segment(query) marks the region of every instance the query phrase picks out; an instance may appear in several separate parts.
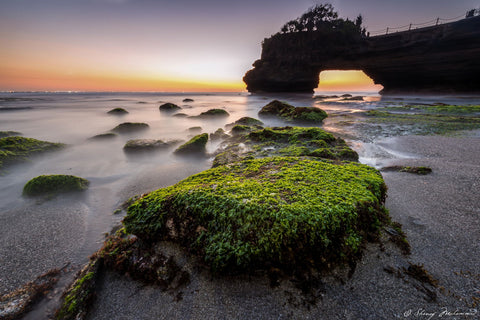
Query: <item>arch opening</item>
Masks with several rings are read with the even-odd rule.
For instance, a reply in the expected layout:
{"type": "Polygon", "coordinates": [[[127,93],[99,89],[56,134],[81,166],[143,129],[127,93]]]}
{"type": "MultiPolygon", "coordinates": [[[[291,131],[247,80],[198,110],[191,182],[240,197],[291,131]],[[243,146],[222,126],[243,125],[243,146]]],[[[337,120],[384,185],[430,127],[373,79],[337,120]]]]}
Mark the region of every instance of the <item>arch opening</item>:
{"type": "Polygon", "coordinates": [[[383,86],[375,84],[373,80],[369,77],[361,70],[325,70],[320,72],[319,77],[319,84],[314,93],[337,92],[347,93],[350,92],[363,92],[375,94],[382,90],[383,86]]]}

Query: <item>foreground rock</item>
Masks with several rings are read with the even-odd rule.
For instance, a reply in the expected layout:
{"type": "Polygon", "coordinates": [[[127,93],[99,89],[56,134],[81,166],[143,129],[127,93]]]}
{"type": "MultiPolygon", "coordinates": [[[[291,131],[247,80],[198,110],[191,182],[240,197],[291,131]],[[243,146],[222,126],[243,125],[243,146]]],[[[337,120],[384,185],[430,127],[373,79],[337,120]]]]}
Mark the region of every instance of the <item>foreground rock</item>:
{"type": "Polygon", "coordinates": [[[23,194],[27,196],[51,195],[60,193],[76,191],[82,191],[87,189],[89,184],[88,180],[78,177],[70,175],[43,175],[32,179],[24,186],[23,190],[23,194]]]}
{"type": "Polygon", "coordinates": [[[5,165],[14,163],[15,162],[22,162],[26,161],[29,157],[33,155],[42,153],[53,150],[57,150],[62,148],[66,145],[59,143],[54,143],[28,138],[16,136],[0,138],[0,169],[5,165]]]}
{"type": "Polygon", "coordinates": [[[146,130],[149,128],[149,125],[145,123],[138,123],[126,122],[117,126],[113,129],[110,131],[116,132],[121,134],[125,134],[135,132],[146,130]]]}
{"type": "Polygon", "coordinates": [[[190,251],[195,252],[215,271],[220,272],[262,269],[272,266],[286,270],[309,267],[326,268],[328,264],[343,263],[355,258],[362,242],[375,236],[379,226],[387,217],[382,205],[386,195],[386,187],[379,173],[374,169],[357,163],[336,165],[325,162],[294,157],[276,157],[243,161],[215,168],[193,176],[171,187],[155,191],[137,201],[129,208],[127,217],[123,220],[127,231],[148,242],[168,240],[180,243],[190,251]]]}
{"type": "Polygon", "coordinates": [[[187,142],[176,149],[174,153],[178,155],[187,155],[204,154],[206,151],[205,147],[207,142],[208,142],[208,134],[206,133],[202,133],[204,134],[197,135],[187,142]]]}
{"type": "Polygon", "coordinates": [[[58,280],[57,276],[60,274],[60,270],[52,270],[36,278],[35,280],[26,284],[20,288],[10,293],[0,297],[0,319],[9,320],[20,319],[32,306],[35,303],[50,292],[58,280]]]}
{"type": "Polygon", "coordinates": [[[295,107],[287,103],[278,101],[279,100],[273,100],[259,111],[259,116],[274,116],[279,117],[287,121],[303,122],[307,122],[318,123],[323,121],[327,116],[326,112],[318,108],[312,107],[295,107]]]}

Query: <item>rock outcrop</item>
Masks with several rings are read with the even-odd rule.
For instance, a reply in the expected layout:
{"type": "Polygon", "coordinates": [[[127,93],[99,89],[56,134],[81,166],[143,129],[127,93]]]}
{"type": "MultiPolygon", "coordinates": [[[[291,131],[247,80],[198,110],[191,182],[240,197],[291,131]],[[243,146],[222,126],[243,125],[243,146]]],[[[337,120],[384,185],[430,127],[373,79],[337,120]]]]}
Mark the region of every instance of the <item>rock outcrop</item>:
{"type": "Polygon", "coordinates": [[[363,37],[359,35],[347,34],[334,30],[277,34],[263,41],[261,58],[253,64],[254,68],[246,73],[244,79],[249,92],[312,92],[318,85],[320,72],[327,70],[363,70],[377,84],[383,85],[384,89],[382,93],[409,92],[480,92],[480,80],[478,76],[480,69],[480,16],[477,16],[446,24],[373,37],[363,37]]]}

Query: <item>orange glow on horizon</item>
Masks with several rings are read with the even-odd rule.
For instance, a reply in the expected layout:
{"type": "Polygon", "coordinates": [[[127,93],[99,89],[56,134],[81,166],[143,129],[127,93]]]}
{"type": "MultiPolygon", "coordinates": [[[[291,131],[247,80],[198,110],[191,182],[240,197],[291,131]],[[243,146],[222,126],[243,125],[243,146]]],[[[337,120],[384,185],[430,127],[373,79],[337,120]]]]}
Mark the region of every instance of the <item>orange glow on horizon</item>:
{"type": "Polygon", "coordinates": [[[359,70],[350,70],[346,71],[340,70],[331,70],[327,71],[322,71],[320,74],[319,85],[316,91],[369,91],[376,92],[380,91],[383,87],[379,85],[374,84],[373,80],[366,75],[363,71],[359,70]]]}

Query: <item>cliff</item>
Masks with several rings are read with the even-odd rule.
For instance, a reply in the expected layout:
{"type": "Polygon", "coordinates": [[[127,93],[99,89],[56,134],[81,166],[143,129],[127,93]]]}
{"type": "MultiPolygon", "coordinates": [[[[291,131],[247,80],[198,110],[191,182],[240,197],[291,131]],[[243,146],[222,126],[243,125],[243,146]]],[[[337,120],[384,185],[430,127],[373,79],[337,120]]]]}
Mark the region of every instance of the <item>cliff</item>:
{"type": "Polygon", "coordinates": [[[251,92],[312,92],[318,85],[320,72],[327,70],[363,70],[377,84],[384,86],[382,93],[409,92],[480,92],[480,17],[478,16],[447,24],[374,37],[365,37],[344,33],[340,30],[329,30],[277,34],[263,41],[261,59],[253,63],[254,69],[248,71],[243,79],[247,85],[247,90],[251,92]]]}

